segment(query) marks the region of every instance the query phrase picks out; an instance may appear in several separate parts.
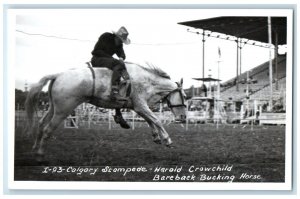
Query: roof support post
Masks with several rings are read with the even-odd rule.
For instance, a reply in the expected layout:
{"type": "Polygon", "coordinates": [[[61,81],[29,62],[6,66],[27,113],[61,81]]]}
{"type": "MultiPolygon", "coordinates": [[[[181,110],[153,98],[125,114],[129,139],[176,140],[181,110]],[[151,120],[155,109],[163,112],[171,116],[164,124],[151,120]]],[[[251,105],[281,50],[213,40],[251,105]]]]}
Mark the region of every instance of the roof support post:
{"type": "Polygon", "coordinates": [[[240,45],[239,50],[240,48],[239,55],[239,76],[241,76],[242,72],[242,42],[240,39],[240,45]]]}
{"type": "Polygon", "coordinates": [[[239,39],[238,37],[236,41],[237,45],[237,61],[236,76],[236,91],[239,91],[239,55],[240,51],[239,46],[239,39]]]}
{"type": "Polygon", "coordinates": [[[274,50],[275,60],[275,66],[276,82],[275,81],[276,90],[280,89],[277,87],[279,87],[278,84],[279,77],[278,74],[278,33],[276,29],[275,32],[275,46],[274,50]]]}
{"type": "MultiPolygon", "coordinates": [[[[202,36],[203,35],[202,42],[203,46],[202,44],[202,76],[204,80],[205,76],[205,31],[203,28],[203,32],[202,36]]],[[[203,83],[204,85],[204,82],[203,83]]]]}
{"type": "Polygon", "coordinates": [[[273,78],[272,61],[272,33],[271,29],[272,31],[271,22],[271,18],[272,17],[268,16],[268,35],[269,51],[269,74],[270,90],[270,97],[269,104],[270,112],[273,108],[273,78]]]}

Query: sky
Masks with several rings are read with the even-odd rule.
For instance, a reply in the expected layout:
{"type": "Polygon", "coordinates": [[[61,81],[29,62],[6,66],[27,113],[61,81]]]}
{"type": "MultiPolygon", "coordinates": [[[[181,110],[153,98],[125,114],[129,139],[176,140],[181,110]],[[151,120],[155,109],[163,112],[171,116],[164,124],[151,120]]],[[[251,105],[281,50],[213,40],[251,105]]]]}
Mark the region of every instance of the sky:
{"type": "MultiPolygon", "coordinates": [[[[148,62],[164,70],[170,75],[172,80],[177,81],[184,78],[184,88],[188,88],[193,85],[198,87],[201,83],[191,78],[202,77],[202,36],[186,31],[189,27],[177,24],[178,22],[189,21],[221,16],[233,16],[241,13],[226,11],[221,12],[208,10],[188,9],[183,10],[179,9],[157,9],[153,10],[143,9],[93,9],[85,10],[41,9],[39,10],[18,10],[14,17],[14,24],[10,30],[15,42],[12,52],[15,70],[15,87],[24,90],[25,81],[29,84],[36,82],[45,75],[65,71],[71,68],[80,67],[85,67],[85,63],[91,59],[91,52],[98,38],[102,33],[116,31],[123,25],[128,29],[131,45],[124,45],[127,61],[143,64],[148,62]]],[[[209,74],[215,78],[220,78],[223,82],[236,76],[236,42],[211,38],[207,38],[205,44],[205,77],[209,74]],[[218,47],[221,51],[221,60],[218,74],[218,62],[219,58],[218,47]]],[[[250,45],[244,45],[242,52],[242,73],[269,60],[269,49],[250,45]]],[[[191,28],[190,31],[199,31],[191,28]]]]}

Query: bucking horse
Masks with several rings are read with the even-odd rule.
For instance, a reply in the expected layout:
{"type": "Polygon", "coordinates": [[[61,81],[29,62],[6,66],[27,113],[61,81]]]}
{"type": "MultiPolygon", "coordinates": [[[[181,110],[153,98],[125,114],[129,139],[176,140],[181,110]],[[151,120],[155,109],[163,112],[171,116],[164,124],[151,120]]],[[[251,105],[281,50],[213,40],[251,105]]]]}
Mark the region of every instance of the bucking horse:
{"type": "Polygon", "coordinates": [[[171,138],[164,128],[161,122],[151,110],[150,107],[160,101],[165,101],[175,116],[175,120],[182,121],[186,118],[185,100],[186,96],[182,87],[183,81],[177,82],[171,81],[170,76],[158,67],[150,66],[142,66],[134,63],[126,62],[126,66],[130,79],[130,92],[128,97],[128,101],[112,101],[110,98],[111,85],[110,83],[112,71],[105,68],[98,68],[86,67],[71,69],[64,72],[44,76],[38,83],[31,85],[31,89],[29,90],[25,104],[26,112],[28,120],[27,129],[28,134],[35,135],[35,142],[33,148],[33,152],[39,155],[44,155],[44,147],[51,134],[68,116],[77,106],[85,102],[99,107],[108,109],[123,108],[132,109],[148,123],[152,130],[153,141],[156,143],[162,143],[169,147],[171,146],[172,142],[171,138]],[[35,115],[37,108],[37,103],[39,99],[39,94],[43,88],[50,80],[48,91],[49,99],[49,108],[46,114],[37,123],[35,115]],[[33,133],[36,128],[37,132],[33,133]]]}

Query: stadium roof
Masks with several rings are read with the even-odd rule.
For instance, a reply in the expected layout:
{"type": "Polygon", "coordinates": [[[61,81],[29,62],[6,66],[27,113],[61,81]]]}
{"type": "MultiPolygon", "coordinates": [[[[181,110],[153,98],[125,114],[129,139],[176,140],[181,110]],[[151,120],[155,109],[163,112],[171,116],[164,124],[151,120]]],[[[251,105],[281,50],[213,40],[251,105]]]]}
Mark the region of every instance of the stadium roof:
{"type": "MultiPolygon", "coordinates": [[[[237,37],[261,42],[268,43],[268,17],[217,17],[215,18],[211,18],[200,20],[189,21],[183,22],[179,22],[178,24],[200,29],[207,30],[237,37]]],[[[271,17],[271,24],[273,33],[276,31],[278,34],[278,45],[282,45],[286,44],[287,38],[286,40],[287,32],[287,17],[271,17]]],[[[272,43],[275,44],[275,37],[272,33],[272,43]]]]}

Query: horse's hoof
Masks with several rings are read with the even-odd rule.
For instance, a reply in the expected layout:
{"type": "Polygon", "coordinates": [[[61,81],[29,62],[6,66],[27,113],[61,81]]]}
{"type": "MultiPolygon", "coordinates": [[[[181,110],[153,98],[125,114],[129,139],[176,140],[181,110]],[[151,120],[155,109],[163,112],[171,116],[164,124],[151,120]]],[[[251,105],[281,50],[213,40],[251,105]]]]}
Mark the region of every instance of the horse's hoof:
{"type": "Polygon", "coordinates": [[[176,147],[172,144],[170,144],[168,145],[165,146],[171,149],[174,149],[176,147]]]}
{"type": "Polygon", "coordinates": [[[166,146],[170,146],[172,143],[172,141],[170,137],[169,137],[165,139],[163,139],[163,141],[166,146]]]}

